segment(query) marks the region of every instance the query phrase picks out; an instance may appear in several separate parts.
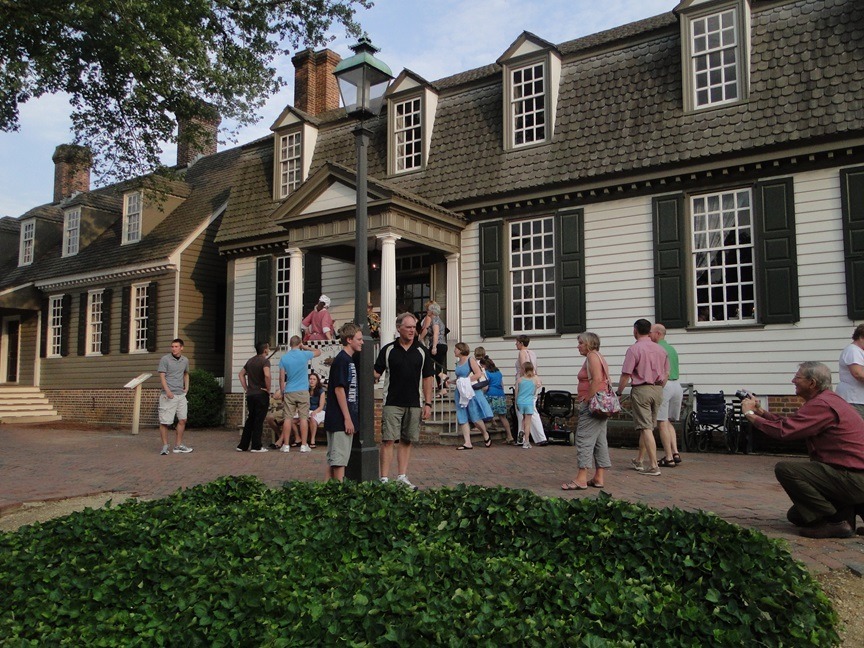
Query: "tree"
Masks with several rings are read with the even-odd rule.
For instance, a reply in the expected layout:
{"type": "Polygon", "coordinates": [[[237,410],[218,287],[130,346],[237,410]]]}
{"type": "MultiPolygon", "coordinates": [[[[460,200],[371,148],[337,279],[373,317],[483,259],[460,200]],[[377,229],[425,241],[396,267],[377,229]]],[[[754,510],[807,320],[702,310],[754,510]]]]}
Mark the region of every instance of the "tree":
{"type": "MultiPolygon", "coordinates": [[[[75,143],[89,146],[96,155],[96,170],[100,179],[117,179],[150,171],[159,166],[159,141],[176,141],[177,116],[208,121],[215,108],[222,117],[234,120],[238,128],[257,121],[262,103],[286,84],[273,67],[276,56],[291,53],[283,47],[319,47],[328,41],[327,32],[335,21],[343,24],[349,36],[361,33],[354,19],[355,5],[369,9],[371,0],[0,0],[0,130],[13,131],[19,129],[19,105],[42,95],[61,92],[70,94],[75,143]]],[[[201,136],[192,128],[188,137],[201,136]]]]}

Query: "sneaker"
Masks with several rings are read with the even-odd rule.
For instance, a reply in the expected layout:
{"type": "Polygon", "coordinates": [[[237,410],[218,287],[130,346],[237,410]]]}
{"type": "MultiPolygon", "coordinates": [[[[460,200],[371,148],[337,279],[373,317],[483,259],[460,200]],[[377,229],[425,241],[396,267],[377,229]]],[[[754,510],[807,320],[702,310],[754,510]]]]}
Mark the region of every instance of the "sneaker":
{"type": "Polygon", "coordinates": [[[389,478],[387,477],[381,477],[380,476],[379,481],[381,484],[385,484],[389,483],[389,478]]]}
{"type": "Polygon", "coordinates": [[[181,444],[174,447],[173,452],[176,453],[190,453],[194,450],[193,449],[181,444]]]}
{"type": "Polygon", "coordinates": [[[306,453],[311,452],[311,448],[307,445],[303,444],[305,445],[301,445],[300,450],[301,453],[306,453]]]}
{"type": "Polygon", "coordinates": [[[290,446],[287,444],[286,444],[281,447],[281,452],[286,453],[290,452],[290,446]]]}
{"type": "Polygon", "coordinates": [[[532,447],[529,442],[525,442],[520,446],[524,449],[529,449],[532,447]]]}
{"type": "Polygon", "coordinates": [[[167,444],[163,445],[161,450],[160,455],[168,455],[169,453],[169,446],[170,445],[167,444]]]}
{"type": "Polygon", "coordinates": [[[243,448],[237,447],[234,449],[238,452],[244,452],[245,450],[241,449],[243,448]]]}
{"type": "Polygon", "coordinates": [[[257,453],[265,453],[269,451],[267,448],[262,448],[264,447],[256,449],[251,449],[250,452],[257,453]]]}
{"type": "Polygon", "coordinates": [[[643,468],[643,464],[642,462],[635,459],[631,459],[630,463],[632,468],[640,472],[643,468]]]}
{"type": "Polygon", "coordinates": [[[414,491],[418,490],[418,487],[414,485],[410,482],[405,474],[400,474],[402,475],[398,475],[395,481],[400,484],[405,486],[414,491]]]}
{"type": "Polygon", "coordinates": [[[660,476],[661,474],[659,467],[645,467],[638,471],[640,475],[651,476],[660,476]]]}

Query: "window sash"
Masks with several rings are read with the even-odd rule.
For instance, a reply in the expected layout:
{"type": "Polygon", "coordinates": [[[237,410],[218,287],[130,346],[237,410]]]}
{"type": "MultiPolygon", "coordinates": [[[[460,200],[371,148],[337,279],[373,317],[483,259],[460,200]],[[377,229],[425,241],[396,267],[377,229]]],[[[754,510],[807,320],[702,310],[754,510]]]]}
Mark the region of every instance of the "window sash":
{"type": "Polygon", "coordinates": [[[60,357],[62,349],[62,317],[63,295],[55,296],[50,297],[49,312],[48,357],[60,357]]]}
{"type": "Polygon", "coordinates": [[[740,98],[739,83],[739,22],[735,8],[691,20],[690,25],[691,64],[694,107],[712,106],[736,101],[740,98]]]}
{"type": "Polygon", "coordinates": [[[138,352],[147,352],[147,334],[149,314],[149,297],[148,284],[138,284],[132,286],[131,331],[131,351],[138,352]]]}
{"type": "Polygon", "coordinates": [[[691,268],[697,325],[755,323],[757,310],[753,231],[753,202],[750,188],[693,196],[690,200],[691,210],[691,268]]]}
{"type": "Polygon", "coordinates": [[[136,242],[140,241],[141,235],[141,192],[126,194],[124,204],[123,229],[123,244],[136,242]]]}
{"type": "Polygon", "coordinates": [[[32,264],[34,256],[35,238],[35,221],[29,220],[21,223],[21,244],[19,258],[19,265],[27,265],[32,264]]]}
{"type": "Polygon", "coordinates": [[[80,228],[80,221],[81,213],[80,209],[75,209],[67,212],[64,216],[63,245],[63,257],[70,256],[77,254],[79,250],[80,228]]]}
{"type": "Polygon", "coordinates": [[[88,343],[87,350],[87,355],[101,355],[103,326],[103,291],[100,290],[88,293],[87,334],[88,343]]]}
{"type": "Polygon", "coordinates": [[[422,167],[422,121],[421,98],[414,98],[395,105],[394,110],[395,117],[394,124],[395,159],[397,172],[404,172],[422,167]]]}
{"type": "Polygon", "coordinates": [[[302,140],[300,132],[288,134],[280,137],[280,197],[283,198],[287,196],[298,188],[302,180],[301,157],[301,146],[302,140]]]}
{"type": "Polygon", "coordinates": [[[555,262],[555,220],[552,215],[535,219],[511,222],[509,226],[510,259],[511,323],[512,334],[531,333],[552,333],[557,329],[555,262]]]}
{"type": "Polygon", "coordinates": [[[276,259],[277,263],[276,272],[276,285],[275,289],[276,297],[276,319],[277,341],[277,346],[287,346],[291,336],[291,332],[289,328],[289,296],[290,274],[290,256],[281,256],[276,259]]]}
{"type": "Polygon", "coordinates": [[[510,72],[510,111],[512,142],[513,147],[524,146],[544,141],[546,137],[546,80],[545,63],[541,62],[514,69],[510,72]]]}

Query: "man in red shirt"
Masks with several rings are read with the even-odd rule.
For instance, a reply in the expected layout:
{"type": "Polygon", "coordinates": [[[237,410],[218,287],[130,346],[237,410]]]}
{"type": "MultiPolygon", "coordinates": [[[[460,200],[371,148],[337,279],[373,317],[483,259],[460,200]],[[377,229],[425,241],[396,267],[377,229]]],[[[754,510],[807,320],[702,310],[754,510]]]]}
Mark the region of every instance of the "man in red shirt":
{"type": "Polygon", "coordinates": [[[805,439],[811,461],[779,462],[775,467],[775,476],[794,504],[786,515],[789,521],[801,527],[800,535],[812,538],[848,538],[854,534],[856,506],[864,505],[864,421],[847,402],[831,390],[831,373],[829,367],[817,362],[803,362],[792,380],[796,394],[806,401],[796,413],[785,417],[764,410],[753,396],[742,400],[742,412],[750,423],[771,438],[782,440],[805,439]]]}

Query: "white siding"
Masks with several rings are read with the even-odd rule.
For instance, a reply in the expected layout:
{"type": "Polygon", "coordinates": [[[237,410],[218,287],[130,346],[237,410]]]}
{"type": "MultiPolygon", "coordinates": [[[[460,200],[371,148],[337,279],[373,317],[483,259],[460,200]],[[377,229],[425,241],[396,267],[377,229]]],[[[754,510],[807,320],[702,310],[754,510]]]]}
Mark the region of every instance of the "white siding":
{"type": "Polygon", "coordinates": [[[231,359],[230,382],[230,392],[235,393],[242,392],[238,377],[239,371],[254,353],[256,260],[254,256],[235,260],[234,266],[234,306],[232,340],[233,355],[231,359]]]}
{"type": "Polygon", "coordinates": [[[347,321],[353,321],[355,304],[354,296],[355,292],[355,276],[353,264],[329,258],[323,258],[321,270],[322,274],[322,290],[331,300],[330,313],[334,320],[336,330],[347,321]]]}

